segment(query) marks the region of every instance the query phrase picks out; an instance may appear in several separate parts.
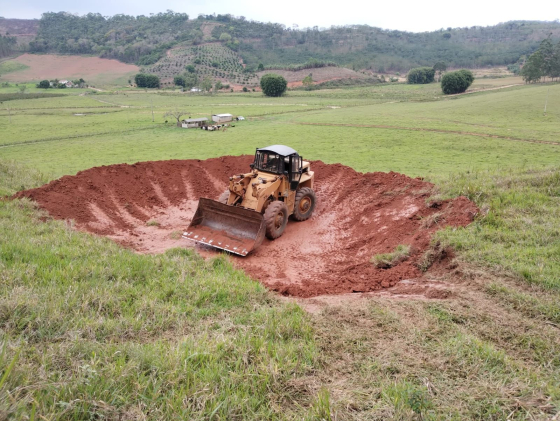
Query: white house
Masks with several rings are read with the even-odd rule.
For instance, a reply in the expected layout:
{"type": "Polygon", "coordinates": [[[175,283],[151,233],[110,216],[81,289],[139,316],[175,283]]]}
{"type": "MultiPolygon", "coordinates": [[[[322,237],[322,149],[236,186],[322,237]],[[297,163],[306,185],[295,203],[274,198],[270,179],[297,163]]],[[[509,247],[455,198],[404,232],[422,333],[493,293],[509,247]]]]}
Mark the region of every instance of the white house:
{"type": "Polygon", "coordinates": [[[182,125],[181,123],[182,128],[198,128],[206,125],[208,120],[207,118],[197,118],[193,119],[190,119],[182,120],[182,125]]]}
{"type": "Polygon", "coordinates": [[[216,122],[217,123],[222,123],[229,122],[233,120],[233,118],[232,114],[215,114],[217,115],[212,115],[212,121],[216,122]]]}

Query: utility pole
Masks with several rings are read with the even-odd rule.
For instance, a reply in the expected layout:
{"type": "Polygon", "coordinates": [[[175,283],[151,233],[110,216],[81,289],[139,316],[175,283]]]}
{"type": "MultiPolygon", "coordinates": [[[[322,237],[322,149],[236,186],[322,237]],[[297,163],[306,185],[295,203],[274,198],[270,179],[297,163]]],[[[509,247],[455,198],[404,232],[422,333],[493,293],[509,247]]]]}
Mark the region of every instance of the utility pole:
{"type": "Polygon", "coordinates": [[[544,116],[546,116],[547,104],[549,95],[550,87],[548,87],[546,100],[545,103],[544,112],[544,116]]]}

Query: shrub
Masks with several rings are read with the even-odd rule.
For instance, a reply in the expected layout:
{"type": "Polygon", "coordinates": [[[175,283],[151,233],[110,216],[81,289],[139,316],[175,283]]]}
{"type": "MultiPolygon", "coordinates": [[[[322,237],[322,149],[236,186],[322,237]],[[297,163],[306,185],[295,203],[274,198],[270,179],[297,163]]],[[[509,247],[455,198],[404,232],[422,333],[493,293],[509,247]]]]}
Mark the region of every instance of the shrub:
{"type": "Polygon", "coordinates": [[[184,88],[186,85],[186,80],[184,77],[180,76],[175,76],[174,79],[174,83],[176,86],[180,86],[184,88]]]}
{"type": "Polygon", "coordinates": [[[390,253],[378,254],[372,257],[371,261],[376,267],[386,269],[396,266],[399,263],[407,259],[409,255],[410,251],[410,245],[399,245],[390,253]]]}
{"type": "Polygon", "coordinates": [[[410,70],[407,76],[407,82],[410,84],[425,84],[434,82],[435,69],[428,67],[424,67],[420,68],[415,68],[410,70]]]}
{"type": "Polygon", "coordinates": [[[148,75],[140,73],[135,76],[135,82],[138,88],[159,88],[160,86],[160,81],[158,76],[154,75],[148,75]]]}
{"type": "Polygon", "coordinates": [[[50,82],[47,80],[41,80],[37,86],[37,88],[46,89],[50,88],[50,82]]]}
{"type": "Polygon", "coordinates": [[[442,90],[444,94],[455,94],[465,92],[472,83],[474,81],[474,77],[471,71],[463,69],[458,71],[448,73],[443,76],[441,83],[442,90]]]}
{"type": "Polygon", "coordinates": [[[270,73],[263,76],[260,81],[260,85],[263,92],[266,96],[274,97],[278,97],[282,95],[286,91],[287,87],[287,82],[285,78],[280,75],[272,73],[270,73]]]}
{"type": "Polygon", "coordinates": [[[465,69],[462,69],[457,72],[461,73],[464,76],[468,83],[468,87],[469,86],[473,83],[474,79],[474,77],[473,73],[469,70],[465,69]]]}

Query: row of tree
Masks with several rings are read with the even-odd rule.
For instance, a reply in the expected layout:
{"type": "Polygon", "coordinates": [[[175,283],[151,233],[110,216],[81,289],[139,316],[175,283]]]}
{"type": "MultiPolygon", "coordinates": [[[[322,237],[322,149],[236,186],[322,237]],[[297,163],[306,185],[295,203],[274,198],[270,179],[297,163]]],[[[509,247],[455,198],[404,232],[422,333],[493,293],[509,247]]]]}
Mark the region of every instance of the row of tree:
{"type": "Polygon", "coordinates": [[[555,46],[549,37],[542,41],[537,51],[528,57],[520,73],[525,81],[525,82],[530,83],[537,82],[544,78],[548,77],[553,80],[559,78],[560,78],[560,41],[555,46]]]}
{"type": "MultiPolygon", "coordinates": [[[[62,83],[57,79],[49,80],[51,81],[45,79],[36,84],[36,87],[42,89],[56,88],[61,89],[67,88],[67,83],[62,83]]],[[[83,88],[88,87],[86,82],[83,78],[79,78],[81,79],[72,80],[72,87],[83,88]]]]}

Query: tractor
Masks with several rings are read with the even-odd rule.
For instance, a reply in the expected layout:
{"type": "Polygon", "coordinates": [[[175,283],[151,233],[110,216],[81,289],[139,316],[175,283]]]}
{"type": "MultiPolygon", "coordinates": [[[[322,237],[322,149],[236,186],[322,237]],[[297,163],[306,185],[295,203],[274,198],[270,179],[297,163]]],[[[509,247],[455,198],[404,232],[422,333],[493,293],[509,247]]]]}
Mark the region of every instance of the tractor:
{"type": "Polygon", "coordinates": [[[250,166],[251,172],[230,176],[228,188],[220,195],[217,201],[201,197],[195,214],[183,237],[204,244],[243,256],[247,255],[261,244],[265,236],[273,241],[283,234],[290,216],[297,221],[304,221],[310,218],[316,205],[316,197],[313,189],[314,183],[314,174],[310,167],[310,163],[306,161],[292,148],[282,145],[274,145],[256,149],[254,161],[250,166]]]}

